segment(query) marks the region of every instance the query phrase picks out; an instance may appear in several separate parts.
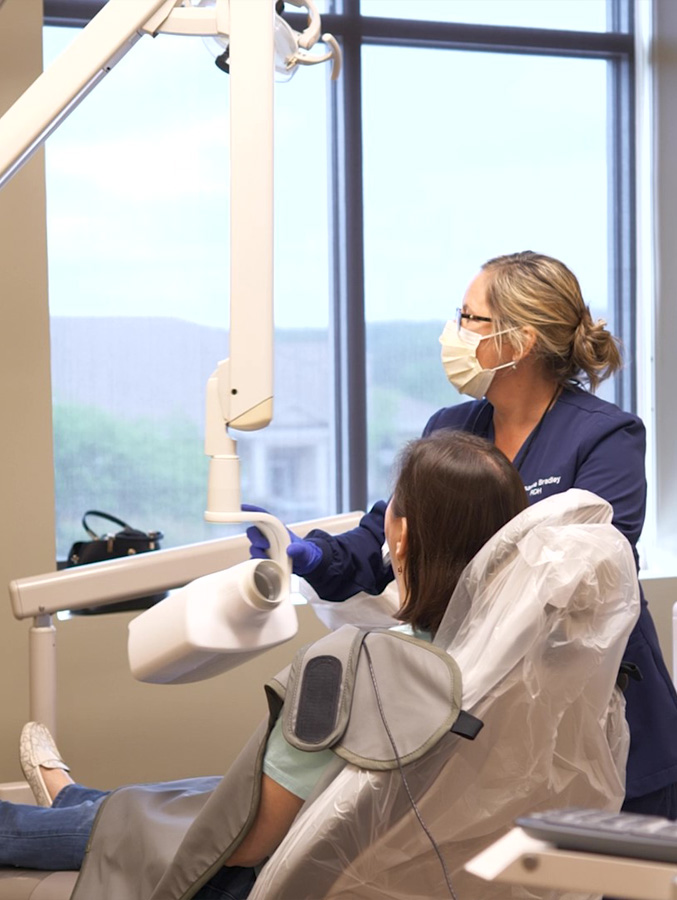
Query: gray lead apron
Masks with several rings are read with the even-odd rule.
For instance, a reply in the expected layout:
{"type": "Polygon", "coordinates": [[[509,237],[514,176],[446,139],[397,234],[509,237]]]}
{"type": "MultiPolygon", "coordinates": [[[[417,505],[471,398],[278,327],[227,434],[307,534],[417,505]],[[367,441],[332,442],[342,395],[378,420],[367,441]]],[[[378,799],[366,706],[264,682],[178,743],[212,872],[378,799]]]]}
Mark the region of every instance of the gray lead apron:
{"type": "Polygon", "coordinates": [[[312,802],[347,762],[368,770],[386,770],[418,760],[450,730],[473,739],[482,724],[461,710],[461,674],[451,656],[432,645],[395,631],[361,629],[348,625],[300,650],[292,663],[265,686],[270,712],[222,779],[192,779],[160,785],[135,785],[114,791],[100,808],[72,900],[188,900],[220,869],[246,836],[255,818],[259,805],[262,766],[268,736],[280,713],[284,737],[293,746],[308,753],[330,748],[337,756],[337,766],[330,766],[308,802],[312,802]]]}

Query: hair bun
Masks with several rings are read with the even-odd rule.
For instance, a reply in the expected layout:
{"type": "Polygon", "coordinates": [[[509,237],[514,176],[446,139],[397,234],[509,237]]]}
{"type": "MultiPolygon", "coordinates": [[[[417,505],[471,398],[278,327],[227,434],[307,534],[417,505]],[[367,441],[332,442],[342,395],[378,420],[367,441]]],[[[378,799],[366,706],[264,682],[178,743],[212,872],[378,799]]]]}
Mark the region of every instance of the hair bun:
{"type": "Polygon", "coordinates": [[[604,318],[593,319],[587,306],[586,310],[579,323],[574,334],[572,349],[573,360],[580,370],[585,372],[593,389],[602,380],[620,368],[621,362],[618,341],[607,329],[607,322],[604,318]]]}

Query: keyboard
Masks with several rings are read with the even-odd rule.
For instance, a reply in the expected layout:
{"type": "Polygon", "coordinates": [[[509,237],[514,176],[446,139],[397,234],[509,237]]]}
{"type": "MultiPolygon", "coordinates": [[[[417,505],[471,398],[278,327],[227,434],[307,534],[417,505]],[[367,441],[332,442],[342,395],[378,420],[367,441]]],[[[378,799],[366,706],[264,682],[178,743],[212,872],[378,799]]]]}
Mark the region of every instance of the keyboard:
{"type": "Polygon", "coordinates": [[[623,812],[618,813],[578,808],[571,808],[536,813],[516,819],[515,823],[529,835],[552,844],[561,849],[677,864],[677,822],[659,817],[623,812]]]}

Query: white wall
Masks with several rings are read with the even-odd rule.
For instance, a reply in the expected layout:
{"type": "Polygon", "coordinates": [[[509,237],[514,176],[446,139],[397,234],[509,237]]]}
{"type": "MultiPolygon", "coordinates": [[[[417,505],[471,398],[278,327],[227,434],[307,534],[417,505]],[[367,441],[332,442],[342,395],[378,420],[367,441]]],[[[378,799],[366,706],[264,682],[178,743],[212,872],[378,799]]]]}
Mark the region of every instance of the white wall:
{"type": "Polygon", "coordinates": [[[655,623],[666,664],[671,675],[673,674],[674,658],[672,639],[672,608],[677,599],[677,579],[665,577],[666,578],[641,578],[642,586],[655,623]]]}
{"type": "MultiPolygon", "coordinates": [[[[44,167],[41,152],[0,194],[0,478],[0,585],[7,585],[10,579],[54,568],[53,481],[49,335],[46,257],[44,167]]],[[[0,111],[4,111],[39,74],[42,67],[42,0],[7,0],[0,9],[0,111]]],[[[16,735],[27,714],[26,672],[27,626],[13,619],[5,589],[0,607],[0,652],[2,688],[2,726],[0,730],[0,780],[14,780],[20,777],[16,757],[16,735]]]]}

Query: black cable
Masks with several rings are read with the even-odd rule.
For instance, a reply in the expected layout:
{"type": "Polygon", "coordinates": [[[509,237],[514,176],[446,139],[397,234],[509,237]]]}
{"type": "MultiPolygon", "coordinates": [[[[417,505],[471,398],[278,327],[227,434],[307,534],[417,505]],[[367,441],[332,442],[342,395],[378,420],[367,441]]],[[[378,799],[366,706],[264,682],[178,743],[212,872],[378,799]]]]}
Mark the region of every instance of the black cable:
{"type": "Polygon", "coordinates": [[[424,820],[413,797],[404,772],[402,763],[391,732],[385,717],[380,695],[370,653],[365,640],[363,646],[369,667],[379,711],[383,723],[397,761],[399,772],[411,805],[422,828],[429,840],[441,864],[446,885],[453,900],[459,900],[453,888],[450,875],[439,847],[424,820]]]}

